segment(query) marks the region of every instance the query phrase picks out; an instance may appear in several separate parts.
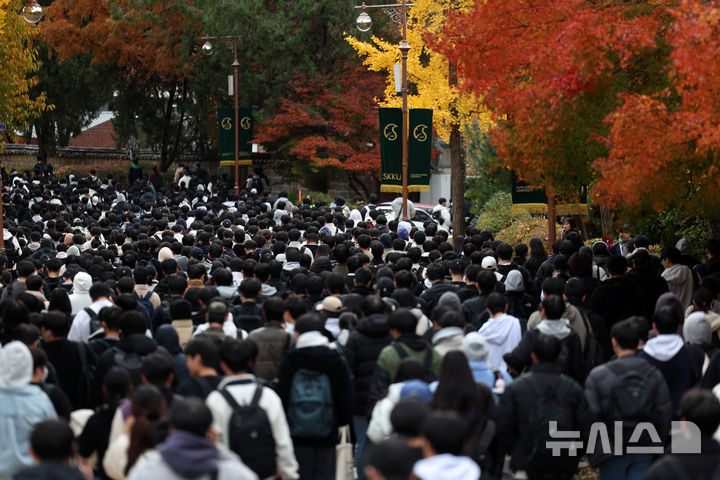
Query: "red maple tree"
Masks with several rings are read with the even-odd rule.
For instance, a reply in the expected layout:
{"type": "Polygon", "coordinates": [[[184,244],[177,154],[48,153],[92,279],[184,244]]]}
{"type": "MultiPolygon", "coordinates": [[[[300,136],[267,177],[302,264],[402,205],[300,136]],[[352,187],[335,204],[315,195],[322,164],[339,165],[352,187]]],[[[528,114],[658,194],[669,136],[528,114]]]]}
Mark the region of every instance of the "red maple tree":
{"type": "Polygon", "coordinates": [[[270,108],[266,117],[260,121],[254,141],[265,145],[267,149],[275,152],[283,159],[292,163],[299,174],[309,168],[315,172],[328,167],[347,171],[351,175],[362,173],[378,178],[380,170],[380,157],[378,143],[378,119],[373,100],[382,93],[384,78],[358,67],[349,69],[340,74],[337,81],[324,77],[313,79],[299,77],[295,78],[292,94],[280,100],[276,108],[270,108]]]}
{"type": "Polygon", "coordinates": [[[668,71],[669,87],[651,95],[629,95],[625,97],[623,105],[607,119],[611,129],[608,137],[609,155],[594,163],[600,175],[595,191],[608,205],[632,208],[648,203],[658,212],[668,205],[684,206],[696,211],[717,212],[720,207],[720,80],[720,65],[717,61],[720,51],[720,26],[717,22],[720,6],[715,2],[684,1],[673,13],[672,27],[667,30],[666,38],[672,49],[668,71]]]}
{"type": "Polygon", "coordinates": [[[632,2],[572,0],[487,0],[475,3],[471,9],[450,15],[445,33],[434,41],[457,65],[461,87],[468,93],[480,96],[490,111],[494,112],[497,125],[491,132],[492,143],[497,146],[500,159],[522,179],[533,185],[552,189],[555,193],[570,195],[581,185],[588,185],[594,178],[593,161],[607,152],[602,140],[608,128],[603,119],[621,103],[616,94],[625,91],[642,91],[648,82],[636,72],[643,69],[638,60],[658,49],[657,36],[667,17],[666,6],[657,2],[632,2]]]}

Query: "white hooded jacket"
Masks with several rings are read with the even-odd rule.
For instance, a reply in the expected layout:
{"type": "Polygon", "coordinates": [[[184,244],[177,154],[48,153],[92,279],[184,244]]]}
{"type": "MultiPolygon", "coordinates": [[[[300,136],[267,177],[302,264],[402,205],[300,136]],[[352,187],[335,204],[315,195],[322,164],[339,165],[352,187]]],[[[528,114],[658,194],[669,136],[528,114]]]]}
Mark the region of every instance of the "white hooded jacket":
{"type": "Polygon", "coordinates": [[[92,278],[88,273],[82,272],[78,272],[73,279],[73,293],[69,295],[72,308],[72,314],[73,316],[88,307],[93,303],[88,291],[92,285],[92,278]]]}
{"type": "Polygon", "coordinates": [[[512,351],[518,344],[522,337],[520,323],[517,318],[507,314],[503,314],[495,318],[491,318],[482,326],[478,332],[487,340],[489,353],[488,358],[488,362],[494,370],[498,370],[503,371],[507,369],[507,365],[503,359],[503,355],[512,351]]]}

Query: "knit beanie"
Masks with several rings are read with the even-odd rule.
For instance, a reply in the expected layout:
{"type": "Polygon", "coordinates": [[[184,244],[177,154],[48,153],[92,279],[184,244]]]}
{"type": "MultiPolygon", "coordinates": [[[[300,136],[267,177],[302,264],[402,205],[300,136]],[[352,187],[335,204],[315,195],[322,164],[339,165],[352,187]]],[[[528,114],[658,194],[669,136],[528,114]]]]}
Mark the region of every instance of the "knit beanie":
{"type": "Polygon", "coordinates": [[[711,342],[712,334],[711,324],[707,315],[700,310],[689,315],[685,320],[683,327],[683,337],[686,342],[692,344],[708,344],[711,342]]]}

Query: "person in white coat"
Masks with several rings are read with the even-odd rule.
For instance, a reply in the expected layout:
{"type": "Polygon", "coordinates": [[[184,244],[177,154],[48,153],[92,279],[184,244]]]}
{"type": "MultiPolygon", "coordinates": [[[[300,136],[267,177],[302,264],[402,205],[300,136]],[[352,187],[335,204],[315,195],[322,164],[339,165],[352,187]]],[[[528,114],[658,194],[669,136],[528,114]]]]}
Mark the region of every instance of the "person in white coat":
{"type": "Polygon", "coordinates": [[[257,359],[257,349],[251,341],[227,340],[222,346],[220,350],[221,367],[226,376],[218,386],[217,390],[208,395],[206,403],[213,415],[213,426],[218,435],[220,443],[229,447],[229,423],[232,413],[232,408],[220,392],[225,389],[235,400],[240,405],[246,405],[250,403],[257,387],[263,389],[258,404],[265,412],[269,421],[275,443],[276,462],[279,475],[284,480],[294,480],[299,478],[298,471],[298,466],[289,429],[282,402],[276,393],[271,389],[260,384],[255,376],[247,372],[254,366],[257,359]]]}
{"type": "Polygon", "coordinates": [[[93,301],[89,293],[89,291],[92,285],[92,278],[88,273],[82,272],[77,272],[73,278],[73,287],[72,292],[69,297],[72,308],[72,316],[76,315],[88,307],[92,305],[93,301]]]}
{"type": "Polygon", "coordinates": [[[511,352],[519,344],[522,337],[520,322],[517,318],[505,313],[507,309],[507,301],[503,294],[493,293],[488,296],[486,305],[490,318],[482,326],[478,332],[484,337],[488,344],[488,362],[494,370],[506,371],[507,366],[503,358],[503,354],[511,352]]]}
{"type": "Polygon", "coordinates": [[[393,432],[393,427],[391,421],[391,412],[401,399],[409,397],[417,398],[427,405],[430,401],[431,395],[428,385],[423,380],[426,375],[422,365],[418,361],[411,358],[406,358],[401,363],[395,378],[395,382],[388,387],[387,395],[378,401],[373,408],[367,431],[367,436],[374,445],[390,438],[393,432]]]}
{"type": "Polygon", "coordinates": [[[447,199],[440,197],[437,205],[432,209],[433,218],[437,220],[440,226],[445,228],[449,228],[451,224],[451,217],[450,212],[447,206],[447,199]]]}

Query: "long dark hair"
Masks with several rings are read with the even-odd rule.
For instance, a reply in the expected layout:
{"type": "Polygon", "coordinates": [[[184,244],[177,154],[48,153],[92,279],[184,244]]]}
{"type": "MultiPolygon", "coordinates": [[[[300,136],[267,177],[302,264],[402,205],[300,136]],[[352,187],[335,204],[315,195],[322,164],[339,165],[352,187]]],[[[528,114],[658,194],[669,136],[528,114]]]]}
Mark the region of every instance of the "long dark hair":
{"type": "Polygon", "coordinates": [[[450,410],[462,415],[469,413],[476,407],[477,399],[477,389],[467,358],[462,351],[450,351],[445,356],[442,362],[439,378],[439,382],[431,404],[432,410],[450,410]]]}
{"type": "Polygon", "coordinates": [[[118,366],[114,366],[106,373],[103,382],[103,395],[107,406],[113,411],[132,393],[132,378],[127,370],[118,366]]]}
{"type": "Polygon", "coordinates": [[[533,259],[537,261],[545,261],[548,257],[547,253],[544,248],[542,240],[537,237],[533,237],[529,242],[530,252],[530,259],[533,259]]]}
{"type": "Polygon", "coordinates": [[[161,418],[167,411],[167,406],[161,392],[155,386],[140,385],[132,396],[132,414],[134,421],[130,433],[130,442],[127,453],[127,462],[125,470],[126,475],[144,452],[152,448],[158,443],[156,434],[158,423],[161,418]]]}

